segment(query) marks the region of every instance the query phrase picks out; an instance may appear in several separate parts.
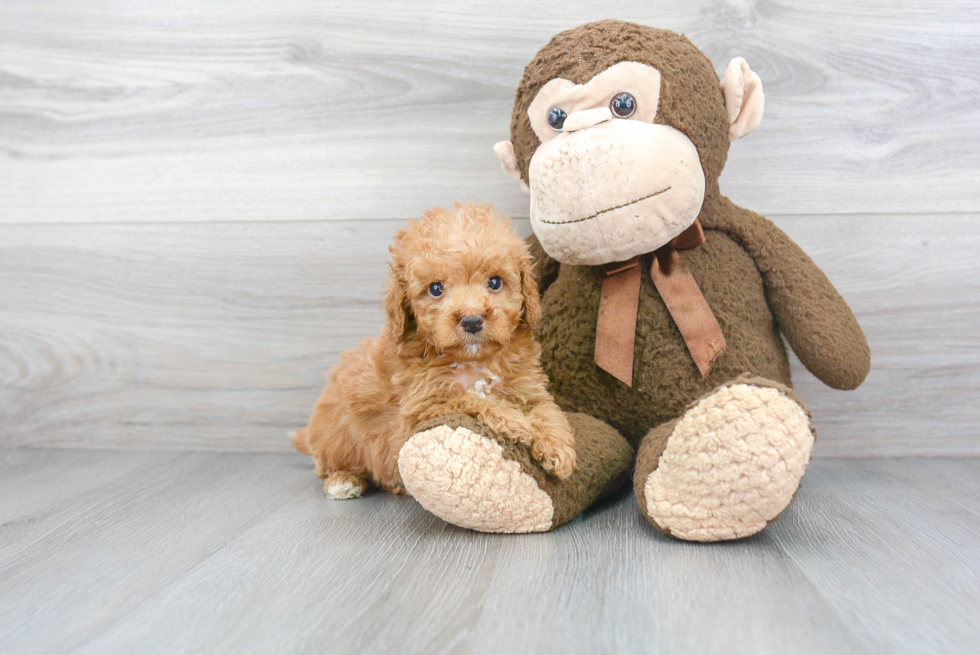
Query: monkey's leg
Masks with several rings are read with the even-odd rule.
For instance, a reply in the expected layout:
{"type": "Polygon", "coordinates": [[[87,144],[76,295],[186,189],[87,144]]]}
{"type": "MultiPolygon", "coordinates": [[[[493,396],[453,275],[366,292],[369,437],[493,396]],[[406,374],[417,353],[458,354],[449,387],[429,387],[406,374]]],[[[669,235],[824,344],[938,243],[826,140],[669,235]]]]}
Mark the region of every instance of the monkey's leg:
{"type": "Polygon", "coordinates": [[[482,532],[519,533],[547,531],[573,519],[598,499],[615,491],[627,483],[634,453],[624,438],[614,429],[598,420],[582,414],[569,414],[567,418],[575,437],[576,469],[565,481],[546,473],[531,455],[529,446],[498,437],[474,418],[460,415],[432,420],[422,424],[400,451],[398,464],[406,489],[426,509],[449,523],[482,532]]]}
{"type": "Polygon", "coordinates": [[[641,511],[654,526],[672,536],[686,540],[707,542],[742,538],[757,533],[778,517],[795,495],[809,459],[815,436],[810,423],[809,413],[787,387],[765,379],[743,375],[710,393],[689,407],[683,415],[650,431],[641,443],[634,474],[634,489],[641,511]]]}

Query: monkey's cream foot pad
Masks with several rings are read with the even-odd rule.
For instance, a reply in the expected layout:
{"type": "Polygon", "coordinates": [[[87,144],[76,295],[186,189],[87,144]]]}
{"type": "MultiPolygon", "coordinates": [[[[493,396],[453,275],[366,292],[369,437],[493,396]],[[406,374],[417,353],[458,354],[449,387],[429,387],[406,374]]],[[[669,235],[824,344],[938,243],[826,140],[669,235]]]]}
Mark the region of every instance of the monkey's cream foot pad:
{"type": "Polygon", "coordinates": [[[643,490],[649,517],[660,528],[678,538],[697,541],[715,541],[741,538],[757,533],[778,516],[793,498],[810,457],[814,439],[807,413],[800,405],[777,389],[746,384],[735,384],[720,389],[687,411],[672,431],[657,467],[648,477],[643,490]]]}
{"type": "Polygon", "coordinates": [[[542,490],[531,476],[523,472],[519,463],[505,458],[502,447],[498,443],[466,428],[441,425],[414,434],[400,450],[398,464],[406,489],[429,512],[454,525],[483,532],[514,533],[540,532],[551,529],[554,509],[550,496],[542,490]]]}

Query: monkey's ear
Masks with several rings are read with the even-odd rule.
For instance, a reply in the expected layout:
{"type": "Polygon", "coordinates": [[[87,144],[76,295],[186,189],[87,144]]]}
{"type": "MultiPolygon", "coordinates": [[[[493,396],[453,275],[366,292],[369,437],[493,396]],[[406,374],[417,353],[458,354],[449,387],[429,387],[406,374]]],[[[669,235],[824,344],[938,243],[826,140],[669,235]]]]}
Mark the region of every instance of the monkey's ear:
{"type": "Polygon", "coordinates": [[[741,56],[731,60],[721,81],[721,88],[723,92],[730,125],[729,134],[730,141],[734,141],[750,133],[760,124],[764,109],[764,95],[761,81],[758,75],[752,71],[746,61],[741,56]]]}
{"type": "Polygon", "coordinates": [[[529,188],[522,178],[513,145],[511,141],[501,141],[494,145],[494,151],[497,155],[504,171],[511,177],[518,181],[525,192],[529,192],[529,188]]]}

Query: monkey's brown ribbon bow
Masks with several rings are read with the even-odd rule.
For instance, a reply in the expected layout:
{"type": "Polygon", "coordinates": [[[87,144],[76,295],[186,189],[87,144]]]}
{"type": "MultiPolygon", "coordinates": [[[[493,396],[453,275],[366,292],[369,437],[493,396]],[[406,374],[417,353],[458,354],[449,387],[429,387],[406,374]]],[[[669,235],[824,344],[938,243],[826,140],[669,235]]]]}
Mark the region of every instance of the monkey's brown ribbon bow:
{"type": "MultiPolygon", "coordinates": [[[[694,249],[704,243],[705,237],[700,223],[696,220],[688,229],[665,246],[653,252],[650,274],[652,280],[679,330],[702,376],[708,376],[716,359],[728,347],[717,320],[678,250],[694,249]]],[[[602,286],[596,332],[595,359],[598,366],[631,387],[637,313],[642,273],[641,257],[637,256],[628,261],[603,265],[605,276],[602,286]]]]}

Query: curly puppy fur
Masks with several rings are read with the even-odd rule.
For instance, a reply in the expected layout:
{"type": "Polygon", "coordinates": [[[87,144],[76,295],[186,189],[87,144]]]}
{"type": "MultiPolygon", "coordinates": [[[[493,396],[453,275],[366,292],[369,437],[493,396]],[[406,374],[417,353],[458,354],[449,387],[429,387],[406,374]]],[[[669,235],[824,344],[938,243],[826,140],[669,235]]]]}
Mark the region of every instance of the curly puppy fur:
{"type": "Polygon", "coordinates": [[[491,206],[456,204],[453,210],[431,209],[396,235],[383,307],[388,319],[380,335],[363,341],[359,349],[342,355],[314,409],[308,426],[293,435],[295,448],[314,457],[316,474],[325,481],[324,489],[332,498],[356,498],[372,483],[391,493],[405,493],[396,462],[401,448],[420,422],[457,413],[472,416],[500,435],[531,447],[532,455],[545,470],[564,480],[575,467],[574,438],[566,418],[547,392],[547,380],[540,367],[540,348],[531,334],[541,316],[539,292],[530,255],[505,216],[498,217],[491,206]],[[441,283],[442,294],[432,292],[433,283],[441,283]]]}

